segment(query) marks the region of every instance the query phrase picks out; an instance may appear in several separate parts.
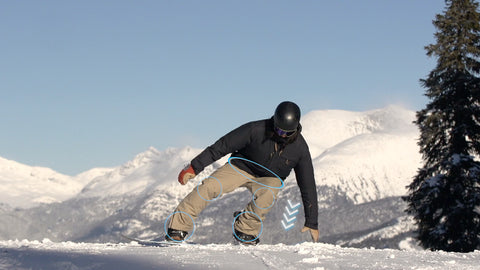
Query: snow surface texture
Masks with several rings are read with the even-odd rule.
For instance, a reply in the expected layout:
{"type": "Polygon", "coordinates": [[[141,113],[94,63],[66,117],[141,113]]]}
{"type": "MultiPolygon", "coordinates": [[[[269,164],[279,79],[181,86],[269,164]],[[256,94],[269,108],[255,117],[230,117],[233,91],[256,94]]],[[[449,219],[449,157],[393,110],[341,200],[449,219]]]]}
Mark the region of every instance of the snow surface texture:
{"type": "MultiPolygon", "coordinates": [[[[254,257],[256,251],[261,258],[269,250],[278,250],[278,254],[272,253],[273,263],[284,256],[322,262],[329,256],[328,250],[337,257],[345,252],[349,256],[366,257],[359,262],[369,263],[368,257],[376,254],[370,248],[405,250],[395,257],[409,256],[420,249],[412,238],[415,227],[411,218],[404,213],[405,204],[399,197],[406,194],[406,188],[421,165],[421,159],[416,142],[419,134],[414,124],[415,113],[397,106],[391,106],[381,109],[364,112],[330,111],[313,111],[302,117],[303,133],[309,145],[313,159],[319,199],[319,219],[320,241],[326,244],[308,247],[309,235],[299,233],[304,221],[302,206],[291,230],[285,230],[281,223],[287,202],[298,203],[302,201],[293,173],[286,179],[286,185],[280,192],[276,204],[268,214],[260,240],[265,247],[256,247],[247,252],[246,258],[254,257]],[[369,249],[350,252],[328,244],[369,249]],[[316,259],[300,256],[302,247],[309,249],[316,259]]],[[[95,253],[96,245],[67,243],[56,244],[51,242],[43,243],[6,240],[21,239],[39,240],[47,238],[55,242],[69,241],[80,242],[113,243],[125,242],[120,233],[144,239],[164,235],[164,224],[177,205],[200,181],[226,162],[226,157],[208,167],[185,187],[175,181],[179,171],[202,150],[186,147],[181,149],[170,148],[160,152],[153,147],[138,155],[132,160],[116,168],[96,169],[71,177],[59,174],[47,168],[31,167],[0,158],[0,239],[5,248],[8,260],[18,263],[15,256],[36,256],[40,254],[58,258],[81,256],[90,256],[91,249],[95,253]],[[60,245],[70,245],[73,254],[62,253],[60,245]]],[[[232,239],[232,213],[243,208],[252,198],[248,191],[241,189],[222,197],[209,205],[195,222],[196,229],[190,240],[203,244],[214,244],[200,248],[211,249],[211,256],[220,256],[223,252],[234,255],[237,247],[228,246],[232,239]]],[[[135,245],[101,244],[102,249],[112,245],[114,251],[100,254],[98,260],[109,259],[119,253],[123,256],[138,249],[135,245]]],[[[343,269],[330,260],[331,264],[317,264],[326,269],[343,269]]],[[[160,255],[153,249],[149,261],[160,255]]],[[[187,264],[193,263],[195,256],[185,258],[187,264]]],[[[440,269],[424,267],[422,262],[417,269],[440,269]]],[[[419,256],[430,258],[428,252],[419,256]]],[[[388,258],[388,252],[379,254],[388,258]]],[[[133,255],[132,262],[140,260],[133,255]]],[[[173,254],[166,252],[165,259],[173,254]]],[[[240,251],[238,258],[243,261],[240,251]]],[[[190,247],[177,247],[184,250],[190,247]]]]}
{"type": "Polygon", "coordinates": [[[306,269],[329,270],[367,269],[372,270],[383,269],[396,270],[394,269],[441,270],[455,269],[464,270],[479,269],[480,252],[464,254],[440,252],[365,249],[347,248],[326,244],[305,243],[294,245],[275,244],[277,245],[241,246],[229,244],[185,245],[166,247],[144,247],[134,243],[116,244],[97,244],[65,242],[61,243],[54,243],[48,240],[40,241],[0,241],[0,269],[33,269],[37,270],[76,269],[101,270],[144,269],[283,269],[306,269]]]}

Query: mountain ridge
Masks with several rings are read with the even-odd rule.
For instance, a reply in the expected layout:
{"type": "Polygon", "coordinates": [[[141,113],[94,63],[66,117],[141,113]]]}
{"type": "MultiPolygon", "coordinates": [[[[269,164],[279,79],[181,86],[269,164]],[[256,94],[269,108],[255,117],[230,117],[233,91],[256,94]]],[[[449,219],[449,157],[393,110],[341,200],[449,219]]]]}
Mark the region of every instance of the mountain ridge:
{"type": "MultiPolygon", "coordinates": [[[[400,199],[421,161],[416,140],[418,132],[412,122],[415,113],[398,107],[388,107],[361,113],[340,111],[315,111],[305,115],[303,120],[304,136],[311,149],[315,173],[319,203],[319,228],[321,232],[321,241],[356,247],[372,246],[397,248],[410,242],[405,239],[412,236],[413,225],[404,212],[404,202],[400,199]],[[333,125],[324,123],[334,119],[333,125]]],[[[211,173],[226,162],[226,156],[208,167],[184,187],[176,181],[179,170],[202,150],[189,147],[168,149],[161,151],[151,147],[124,164],[108,170],[90,174],[93,178],[75,195],[63,201],[50,204],[37,204],[37,206],[14,212],[3,206],[0,210],[1,222],[4,231],[0,230],[0,238],[6,239],[17,238],[42,239],[46,237],[56,241],[119,241],[119,233],[148,238],[164,234],[164,224],[179,202],[211,173]]],[[[197,228],[192,239],[200,243],[223,243],[231,241],[232,213],[243,208],[253,197],[247,190],[239,189],[210,204],[196,221],[197,228]]],[[[264,243],[280,243],[292,244],[309,240],[297,230],[285,231],[280,222],[283,217],[283,209],[287,201],[301,202],[301,197],[294,178],[295,174],[291,173],[285,181],[285,186],[280,192],[275,206],[269,213],[264,225],[266,229],[261,238],[264,243]]],[[[303,223],[303,211],[299,212],[296,223],[303,223]]]]}
{"type": "MultiPolygon", "coordinates": [[[[303,134],[310,148],[318,185],[338,186],[349,194],[352,200],[359,203],[382,198],[383,190],[362,189],[362,185],[366,187],[371,187],[385,180],[392,179],[388,185],[383,185],[388,189],[385,196],[400,196],[408,182],[398,180],[409,178],[420,167],[421,159],[416,142],[419,133],[413,123],[415,113],[398,106],[389,106],[385,108],[361,112],[355,112],[336,110],[319,110],[308,113],[302,118],[303,134]],[[396,185],[392,182],[403,183],[396,185]]],[[[31,207],[43,203],[60,202],[76,196],[86,197],[120,195],[127,192],[138,194],[148,186],[154,186],[175,181],[177,172],[202,150],[187,146],[183,148],[170,148],[160,151],[152,147],[136,155],[132,160],[113,168],[95,168],[74,176],[69,176],[58,173],[49,168],[33,167],[4,159],[0,157],[0,185],[4,194],[10,193],[18,195],[1,197],[0,203],[6,203],[14,207],[31,207]],[[33,183],[37,179],[44,185],[43,189],[33,183]],[[57,195],[51,193],[56,190],[57,195]],[[137,169],[143,167],[143,171],[137,169]]],[[[226,159],[221,159],[218,164],[224,163],[226,159]]]]}

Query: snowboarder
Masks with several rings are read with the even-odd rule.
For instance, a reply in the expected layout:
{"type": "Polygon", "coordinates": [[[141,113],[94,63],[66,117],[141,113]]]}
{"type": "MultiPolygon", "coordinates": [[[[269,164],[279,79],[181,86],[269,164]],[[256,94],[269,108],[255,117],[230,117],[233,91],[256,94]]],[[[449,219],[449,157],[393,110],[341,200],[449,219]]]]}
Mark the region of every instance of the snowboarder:
{"type": "Polygon", "coordinates": [[[253,195],[253,199],[243,211],[234,213],[233,235],[235,239],[245,244],[257,244],[263,221],[276,200],[276,196],[290,172],[294,169],[298,186],[301,193],[305,216],[305,223],[302,232],[309,232],[314,242],[318,241],[318,213],[317,194],[311,157],[306,141],[301,134],[300,115],[300,108],[293,102],[285,101],[278,105],[272,118],[250,122],[239,127],[225,135],[194,158],[188,166],[181,171],[177,180],[183,185],[200,173],[204,168],[226,155],[231,153],[231,159],[207,178],[189,194],[183,199],[169,219],[166,240],[179,242],[185,240],[188,233],[193,229],[194,221],[202,210],[212,201],[224,194],[231,192],[240,187],[246,187],[253,195]]]}

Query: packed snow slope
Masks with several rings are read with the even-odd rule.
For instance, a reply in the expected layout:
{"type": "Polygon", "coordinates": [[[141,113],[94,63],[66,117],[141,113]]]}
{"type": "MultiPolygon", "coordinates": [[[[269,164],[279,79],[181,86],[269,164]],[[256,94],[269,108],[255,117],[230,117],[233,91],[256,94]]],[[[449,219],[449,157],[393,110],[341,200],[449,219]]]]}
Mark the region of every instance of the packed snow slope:
{"type": "MultiPolygon", "coordinates": [[[[313,160],[319,200],[319,226],[322,242],[354,247],[401,248],[412,248],[416,244],[410,240],[414,229],[412,220],[404,214],[405,205],[399,197],[406,194],[406,189],[420,164],[420,156],[416,143],[418,132],[413,122],[415,116],[413,112],[397,106],[391,106],[381,109],[364,112],[330,111],[313,111],[302,117],[303,133],[309,145],[313,160]]],[[[172,148],[160,151],[152,147],[121,166],[115,168],[93,170],[76,177],[63,176],[64,182],[85,183],[81,188],[72,184],[67,186],[76,188],[69,191],[59,183],[55,194],[48,194],[55,187],[36,194],[35,198],[49,196],[61,202],[46,204],[27,196],[29,208],[21,209],[11,209],[26,206],[16,200],[2,196],[0,200],[5,205],[0,205],[0,239],[41,239],[48,238],[54,241],[122,242],[119,233],[147,238],[164,234],[164,224],[179,202],[206,177],[226,161],[226,157],[208,167],[186,186],[179,185],[176,180],[179,170],[202,150],[188,147],[180,149],[172,148]]],[[[252,198],[247,190],[239,190],[229,194],[225,194],[206,208],[195,222],[196,228],[190,240],[200,243],[227,243],[231,241],[232,213],[243,208],[252,198]]],[[[308,240],[308,236],[298,233],[304,221],[303,210],[297,216],[294,229],[285,230],[281,223],[288,202],[297,203],[302,201],[292,172],[286,181],[286,186],[279,192],[279,197],[264,223],[264,230],[260,238],[264,244],[294,244],[308,240]]],[[[0,174],[0,186],[9,181],[19,185],[11,184],[3,194],[13,191],[20,197],[29,193],[29,186],[21,186],[22,178],[12,174],[0,174]]],[[[30,175],[31,167],[14,164],[17,175],[30,175]]],[[[0,173],[6,171],[1,162],[0,173]]]]}
{"type": "Polygon", "coordinates": [[[440,252],[418,251],[411,251],[345,248],[333,245],[306,243],[292,245],[276,244],[278,245],[241,246],[229,244],[185,245],[166,247],[144,247],[133,243],[115,244],[98,244],[65,242],[61,243],[55,243],[45,240],[41,242],[35,241],[0,241],[0,269],[23,269],[46,270],[82,269],[87,270],[160,269],[253,269],[277,269],[281,270],[296,269],[335,270],[363,269],[376,270],[384,269],[393,270],[401,269],[436,270],[447,270],[451,269],[466,270],[479,269],[480,252],[464,254],[440,252]]]}

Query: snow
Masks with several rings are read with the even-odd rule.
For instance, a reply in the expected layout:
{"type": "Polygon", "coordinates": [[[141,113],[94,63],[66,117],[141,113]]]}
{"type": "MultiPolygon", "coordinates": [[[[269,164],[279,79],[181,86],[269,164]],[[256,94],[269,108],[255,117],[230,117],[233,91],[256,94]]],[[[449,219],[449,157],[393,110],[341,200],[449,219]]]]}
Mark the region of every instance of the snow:
{"type": "Polygon", "coordinates": [[[390,106],[382,109],[363,112],[353,112],[333,110],[309,112],[302,119],[303,133],[310,147],[314,166],[319,202],[319,219],[320,243],[309,243],[309,235],[299,233],[304,221],[303,211],[299,211],[292,229],[286,231],[281,223],[287,202],[298,203],[302,201],[292,172],[288,178],[265,222],[259,247],[232,246],[232,213],[243,208],[251,199],[251,194],[241,189],[223,196],[208,206],[196,221],[197,228],[191,240],[199,244],[161,248],[142,247],[133,243],[123,243],[119,233],[142,238],[152,238],[163,234],[165,221],[185,195],[192,191],[200,181],[226,162],[227,157],[209,166],[199,175],[183,187],[176,180],[179,171],[202,150],[189,147],[158,150],[152,147],[134,157],[131,161],[114,168],[96,168],[75,176],[62,175],[48,168],[33,167],[0,158],[0,265],[0,269],[171,269],[185,268],[242,269],[249,267],[257,269],[476,269],[479,253],[461,254],[423,251],[414,240],[415,223],[404,211],[406,205],[401,199],[421,163],[417,141],[419,134],[413,122],[416,113],[397,106],[390,106]]]}
{"type": "Polygon", "coordinates": [[[382,109],[374,110],[363,112],[356,112],[337,110],[325,110],[313,111],[303,116],[301,120],[303,128],[302,134],[307,138],[312,156],[315,157],[319,155],[324,151],[341,143],[360,135],[378,133],[395,133],[399,134],[406,133],[417,133],[417,128],[412,122],[415,118],[415,112],[407,110],[401,107],[392,105],[382,109]]]}
{"type": "Polygon", "coordinates": [[[95,178],[83,188],[80,197],[93,197],[118,196],[127,194],[130,195],[138,194],[145,190],[154,189],[156,186],[170,183],[189,159],[191,159],[201,151],[187,147],[179,150],[171,148],[161,152],[151,146],[147,151],[139,154],[132,160],[119,167],[112,170],[105,174],[95,178]]]}
{"type": "MultiPolygon", "coordinates": [[[[109,169],[93,169],[72,178],[65,176],[65,182],[71,182],[70,191],[62,186],[39,189],[44,192],[29,200],[32,191],[29,187],[21,188],[19,184],[28,182],[14,175],[7,179],[21,179],[13,186],[0,180],[0,186],[10,188],[4,192],[10,194],[18,193],[16,201],[6,196],[0,197],[0,201],[14,207],[23,207],[28,209],[11,214],[8,210],[4,219],[5,226],[23,220],[20,225],[7,229],[0,229],[0,237],[32,238],[47,237],[59,241],[86,237],[79,234],[76,224],[81,222],[93,227],[84,230],[94,230],[105,217],[113,217],[107,230],[120,229],[130,233],[138,232],[143,235],[154,235],[159,229],[153,229],[154,222],[162,222],[180,200],[217,167],[226,162],[226,158],[206,168],[204,172],[186,186],[179,185],[176,181],[178,171],[202,150],[188,147],[180,149],[171,148],[161,152],[152,147],[121,166],[109,169]],[[33,224],[32,218],[42,219],[42,223],[34,225],[41,228],[36,232],[26,224],[33,224]],[[54,190],[58,199],[48,201],[50,190],[54,190]],[[53,230],[55,235],[42,235],[41,230],[53,230]],[[44,203],[59,202],[59,204],[44,205],[40,204],[38,198],[44,203]],[[85,183],[81,189],[78,183],[85,183]],[[49,213],[46,217],[43,213],[49,213]]],[[[312,151],[321,207],[325,209],[336,209],[331,214],[325,211],[321,214],[334,215],[333,220],[342,216],[337,214],[344,209],[346,214],[351,215],[352,203],[358,205],[394,196],[401,196],[417,167],[418,149],[416,148],[414,135],[416,130],[412,125],[414,113],[398,107],[388,107],[383,109],[364,112],[324,111],[315,111],[307,114],[302,121],[305,136],[311,148],[320,149],[318,153],[312,151]],[[315,131],[319,127],[326,132],[315,131]]],[[[222,209],[240,210],[250,197],[238,192],[231,195],[227,195],[209,208],[198,222],[208,228],[215,226],[211,221],[217,219],[217,215],[224,215],[224,224],[229,225],[231,213],[222,213],[222,209]]],[[[301,201],[293,174],[286,181],[286,187],[280,193],[279,205],[288,198],[296,203],[301,201]]],[[[12,169],[19,174],[29,174],[33,167],[17,164],[12,169]]],[[[324,230],[333,233],[343,233],[337,228],[349,227],[342,224],[328,224],[324,230]]],[[[281,208],[275,208],[271,215],[281,218],[283,214],[281,208]]],[[[264,225],[275,225],[274,229],[269,229],[272,233],[282,229],[279,222],[264,225]]],[[[281,240],[294,243],[297,236],[293,235],[281,240]]],[[[386,216],[369,223],[385,221],[386,216]]],[[[267,241],[271,237],[267,234],[262,237],[267,241]]],[[[206,237],[205,242],[211,241],[210,237],[206,237]]]]}
{"type": "MultiPolygon", "coordinates": [[[[421,159],[416,142],[418,135],[418,130],[412,122],[415,118],[415,112],[396,106],[389,106],[382,109],[360,112],[354,112],[335,110],[313,111],[302,116],[303,134],[308,143],[314,162],[317,183],[340,189],[355,203],[362,203],[391,196],[402,196],[405,192],[405,187],[420,166],[421,159]]],[[[202,150],[189,147],[180,149],[170,148],[162,152],[152,147],[146,151],[137,155],[133,160],[115,168],[95,168],[75,176],[69,176],[58,173],[48,168],[34,167],[0,158],[0,192],[5,195],[0,197],[0,203],[6,203],[12,207],[31,208],[45,203],[62,202],[75,197],[102,197],[140,194],[145,190],[174,182],[180,169],[202,150]]],[[[208,170],[196,179],[206,177],[212,170],[208,170]]],[[[288,181],[293,181],[291,176],[288,181]]]]}
{"type": "Polygon", "coordinates": [[[301,243],[293,245],[278,244],[274,245],[245,246],[231,244],[183,245],[164,247],[146,247],[133,243],[82,243],[66,242],[56,243],[44,238],[44,241],[0,241],[0,269],[101,269],[105,270],[138,269],[288,269],[373,269],[416,269],[420,270],[449,269],[459,269],[463,270],[478,269],[478,262],[480,258],[480,251],[466,254],[424,251],[405,251],[386,249],[382,250],[366,248],[362,249],[352,248],[344,248],[334,245],[318,243],[301,243]]]}
{"type": "Polygon", "coordinates": [[[338,188],[346,193],[349,198],[356,203],[362,203],[387,197],[405,195],[407,186],[421,164],[421,156],[418,149],[417,140],[419,134],[416,126],[412,123],[415,118],[415,113],[396,106],[390,106],[383,109],[364,112],[326,111],[315,111],[306,115],[303,120],[304,134],[309,144],[312,154],[317,183],[338,188]]]}
{"type": "Polygon", "coordinates": [[[21,207],[26,208],[38,205],[42,203],[47,203],[60,202],[75,196],[81,189],[84,185],[79,181],[77,181],[71,177],[56,172],[48,168],[27,166],[11,160],[5,159],[0,157],[0,194],[2,194],[0,202],[8,204],[15,207],[21,207]]]}

